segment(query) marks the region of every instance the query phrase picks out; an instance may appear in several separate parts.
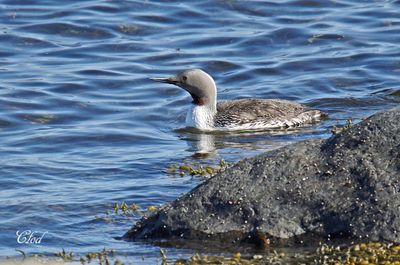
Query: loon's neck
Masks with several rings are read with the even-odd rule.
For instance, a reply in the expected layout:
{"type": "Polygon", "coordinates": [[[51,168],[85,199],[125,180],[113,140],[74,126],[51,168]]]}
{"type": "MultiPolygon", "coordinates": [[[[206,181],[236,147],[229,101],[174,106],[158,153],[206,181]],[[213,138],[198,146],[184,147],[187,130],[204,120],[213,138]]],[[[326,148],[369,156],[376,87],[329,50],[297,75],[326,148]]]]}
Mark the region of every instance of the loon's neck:
{"type": "Polygon", "coordinates": [[[208,84],[207,89],[201,89],[200,92],[191,88],[187,89],[192,97],[193,101],[189,110],[186,117],[186,125],[190,127],[194,127],[201,130],[210,130],[214,129],[214,119],[217,113],[217,90],[216,85],[212,78],[208,74],[204,73],[210,82],[208,84]]]}
{"type": "Polygon", "coordinates": [[[217,113],[216,104],[215,105],[215,106],[207,104],[208,105],[200,105],[192,104],[191,107],[188,112],[186,118],[186,125],[190,127],[194,127],[201,130],[212,130],[214,127],[214,119],[217,113]]]}

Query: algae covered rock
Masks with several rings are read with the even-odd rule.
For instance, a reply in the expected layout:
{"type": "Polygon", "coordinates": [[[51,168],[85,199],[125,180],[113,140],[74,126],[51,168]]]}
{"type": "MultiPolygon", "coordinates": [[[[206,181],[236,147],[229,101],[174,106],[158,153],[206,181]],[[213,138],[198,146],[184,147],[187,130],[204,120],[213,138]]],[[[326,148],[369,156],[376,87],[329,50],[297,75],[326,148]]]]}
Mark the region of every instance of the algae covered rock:
{"type": "Polygon", "coordinates": [[[400,243],[400,109],[393,109],[375,115],[326,140],[309,140],[297,143],[251,158],[243,160],[200,185],[185,195],[166,205],[149,217],[143,219],[124,235],[124,239],[133,240],[150,239],[155,240],[164,239],[171,240],[182,239],[215,241],[228,243],[253,243],[261,246],[276,242],[290,242],[316,236],[329,237],[367,238],[371,240],[388,240],[400,243]]]}

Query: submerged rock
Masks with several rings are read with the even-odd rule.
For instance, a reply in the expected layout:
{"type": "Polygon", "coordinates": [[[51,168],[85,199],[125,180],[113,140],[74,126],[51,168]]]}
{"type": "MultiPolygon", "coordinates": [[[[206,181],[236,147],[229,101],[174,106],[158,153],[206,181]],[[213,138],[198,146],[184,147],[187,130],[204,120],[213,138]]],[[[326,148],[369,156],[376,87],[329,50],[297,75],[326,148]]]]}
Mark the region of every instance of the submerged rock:
{"type": "Polygon", "coordinates": [[[174,240],[179,239],[202,240],[237,243],[248,242],[263,246],[275,242],[290,242],[306,238],[309,236],[362,238],[400,242],[400,108],[377,114],[326,140],[309,140],[290,145],[255,157],[243,160],[200,185],[185,195],[166,205],[148,218],[144,218],[125,234],[124,238],[130,240],[151,239],[156,240],[161,239],[174,240]]]}

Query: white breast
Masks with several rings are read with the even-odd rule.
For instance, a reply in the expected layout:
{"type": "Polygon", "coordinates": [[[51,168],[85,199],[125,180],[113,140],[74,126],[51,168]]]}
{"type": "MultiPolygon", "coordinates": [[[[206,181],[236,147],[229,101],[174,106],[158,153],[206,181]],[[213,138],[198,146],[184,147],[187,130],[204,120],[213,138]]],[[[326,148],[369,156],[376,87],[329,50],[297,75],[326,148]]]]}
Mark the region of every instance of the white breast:
{"type": "Polygon", "coordinates": [[[194,127],[203,130],[210,130],[214,129],[214,117],[215,113],[207,106],[203,105],[204,106],[192,105],[188,112],[186,118],[186,126],[190,127],[194,127]]]}

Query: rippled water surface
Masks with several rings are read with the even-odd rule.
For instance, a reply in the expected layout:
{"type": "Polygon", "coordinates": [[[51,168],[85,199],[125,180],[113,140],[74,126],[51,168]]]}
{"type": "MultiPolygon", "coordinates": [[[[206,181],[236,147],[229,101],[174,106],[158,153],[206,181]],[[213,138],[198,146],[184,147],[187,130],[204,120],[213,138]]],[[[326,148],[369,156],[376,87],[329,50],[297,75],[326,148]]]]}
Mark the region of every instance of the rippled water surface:
{"type": "MultiPolygon", "coordinates": [[[[29,253],[42,253],[50,255],[63,249],[81,254],[107,247],[127,255],[133,263],[156,261],[159,249],[154,246],[117,240],[138,218],[113,215],[110,222],[105,213],[116,202],[137,203],[142,209],[170,201],[202,182],[201,178],[172,176],[163,172],[169,164],[197,162],[214,164],[221,158],[231,162],[293,142],[309,138],[327,138],[334,124],[343,124],[349,118],[357,121],[378,111],[396,106],[400,101],[400,1],[315,1],[158,1],[102,0],[59,1],[53,0],[1,0],[0,5],[0,215],[0,256],[18,256],[17,248],[29,253]],[[320,124],[287,134],[277,133],[214,135],[212,144],[218,149],[214,156],[200,159],[193,156],[204,136],[175,129],[184,127],[185,111],[191,100],[188,94],[177,88],[149,81],[148,77],[172,75],[181,69],[203,68],[215,78],[221,100],[251,97],[288,99],[304,103],[327,112],[330,117],[320,124]],[[29,230],[48,231],[40,245],[17,244],[16,231],[29,230]]],[[[190,250],[168,249],[169,256],[173,258],[188,254],[190,250]]]]}

